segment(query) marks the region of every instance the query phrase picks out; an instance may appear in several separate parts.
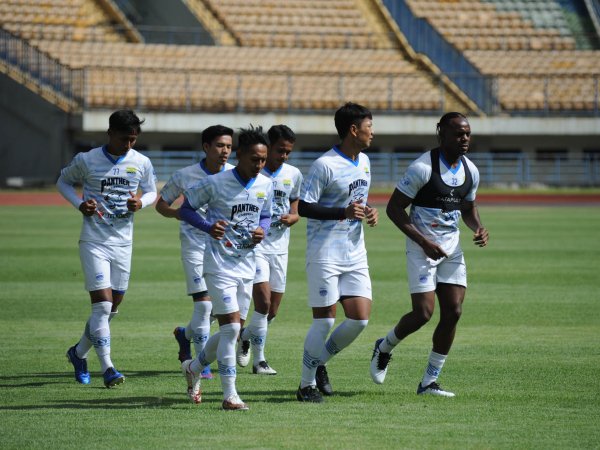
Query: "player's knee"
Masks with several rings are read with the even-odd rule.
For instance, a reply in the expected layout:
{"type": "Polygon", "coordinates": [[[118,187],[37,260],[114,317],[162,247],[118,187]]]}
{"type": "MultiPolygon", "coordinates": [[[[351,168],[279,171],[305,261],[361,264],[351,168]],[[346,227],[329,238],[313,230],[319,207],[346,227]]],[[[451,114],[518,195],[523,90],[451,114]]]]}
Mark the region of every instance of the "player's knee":
{"type": "Polygon", "coordinates": [[[418,309],[414,311],[414,317],[418,322],[420,326],[424,325],[429,322],[433,314],[433,310],[432,310],[428,308],[421,308],[423,309],[418,309]]]}

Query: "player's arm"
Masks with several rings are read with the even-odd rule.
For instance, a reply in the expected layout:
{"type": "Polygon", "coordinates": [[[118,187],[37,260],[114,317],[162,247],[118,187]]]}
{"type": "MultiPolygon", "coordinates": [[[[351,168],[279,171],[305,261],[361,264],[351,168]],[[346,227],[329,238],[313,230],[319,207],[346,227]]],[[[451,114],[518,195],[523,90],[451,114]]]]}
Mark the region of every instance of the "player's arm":
{"type": "Polygon", "coordinates": [[[298,210],[300,216],[320,220],[333,220],[356,219],[362,220],[365,216],[364,206],[359,202],[352,202],[346,208],[334,207],[327,207],[320,205],[317,203],[308,203],[299,199],[298,210]]]}
{"type": "Polygon", "coordinates": [[[405,209],[412,203],[412,199],[397,189],[395,189],[387,205],[386,212],[391,221],[406,235],[420,246],[428,257],[436,260],[448,256],[441,247],[430,241],[424,236],[419,231],[411,221],[405,209]]]}
{"type": "Polygon", "coordinates": [[[162,196],[159,196],[155,206],[156,211],[163,216],[169,218],[174,218],[178,220],[182,220],[179,213],[179,208],[175,208],[171,207],[171,203],[167,202],[162,196]]]}
{"type": "Polygon", "coordinates": [[[290,227],[299,221],[300,217],[298,213],[298,208],[299,198],[294,200],[290,201],[290,206],[289,213],[281,215],[280,222],[289,227],[290,227]]]}
{"type": "Polygon", "coordinates": [[[151,162],[148,159],[144,172],[144,176],[140,183],[140,188],[142,193],[141,197],[137,197],[137,192],[129,191],[130,197],[127,201],[128,210],[134,212],[151,205],[155,202],[157,197],[156,178],[151,162]]]}
{"type": "Polygon", "coordinates": [[[180,219],[199,229],[204,232],[210,234],[215,239],[219,240],[223,238],[228,222],[224,220],[219,220],[214,223],[210,222],[199,214],[196,208],[191,205],[186,197],[184,197],[184,201],[179,211],[180,219]]]}
{"type": "Polygon", "coordinates": [[[473,242],[480,247],[486,246],[489,239],[489,235],[487,229],[482,224],[479,216],[478,209],[474,201],[465,201],[461,210],[463,220],[468,227],[474,232],[473,242]]]}
{"type": "Polygon", "coordinates": [[[84,165],[81,156],[77,155],[69,166],[63,169],[57,181],[56,185],[58,190],[64,198],[68,201],[85,216],[93,216],[97,211],[97,203],[95,199],[82,199],[78,194],[74,186],[74,181],[78,180],[81,181],[84,176],[84,165]]]}
{"type": "Polygon", "coordinates": [[[378,212],[377,208],[375,208],[367,204],[365,207],[365,216],[367,223],[370,227],[373,227],[377,225],[378,221],[378,212]]]}

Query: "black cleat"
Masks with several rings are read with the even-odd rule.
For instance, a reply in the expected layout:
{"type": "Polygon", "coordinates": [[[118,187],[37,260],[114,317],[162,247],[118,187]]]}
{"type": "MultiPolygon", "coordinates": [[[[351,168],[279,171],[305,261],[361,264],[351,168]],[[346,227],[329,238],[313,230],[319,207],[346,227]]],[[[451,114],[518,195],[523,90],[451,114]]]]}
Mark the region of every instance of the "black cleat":
{"type": "Polygon", "coordinates": [[[306,402],[321,403],[323,402],[323,398],[321,394],[315,386],[310,386],[310,385],[303,388],[299,387],[296,393],[297,400],[301,402],[306,402]]]}
{"type": "Polygon", "coordinates": [[[316,377],[316,384],[318,389],[323,395],[328,396],[333,396],[333,390],[329,380],[327,370],[324,365],[317,366],[316,377]]]}

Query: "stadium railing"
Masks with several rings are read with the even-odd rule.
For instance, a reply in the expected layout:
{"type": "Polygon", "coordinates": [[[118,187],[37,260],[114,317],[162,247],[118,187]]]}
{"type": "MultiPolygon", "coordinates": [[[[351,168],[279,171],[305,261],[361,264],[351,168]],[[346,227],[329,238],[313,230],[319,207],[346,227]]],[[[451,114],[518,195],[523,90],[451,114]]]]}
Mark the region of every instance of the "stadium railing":
{"type": "MultiPolygon", "coordinates": [[[[536,159],[535,155],[520,153],[482,153],[474,152],[469,154],[469,158],[477,165],[481,175],[482,186],[530,186],[539,185],[563,187],[568,186],[579,186],[583,187],[600,186],[600,155],[567,159],[563,156],[536,159]]],[[[386,186],[395,185],[411,162],[422,153],[368,153],[371,163],[372,181],[374,185],[386,186]]],[[[159,182],[166,182],[176,170],[200,161],[204,154],[196,151],[166,151],[150,150],[142,152],[152,160],[159,182]]],[[[289,163],[295,166],[306,176],[312,162],[323,153],[296,151],[290,155],[289,163]]]]}
{"type": "Polygon", "coordinates": [[[409,43],[416,52],[424,54],[435,64],[487,114],[491,114],[497,111],[498,103],[494,90],[491,77],[486,77],[466,59],[464,55],[452,45],[424,19],[415,16],[404,0],[383,0],[384,4],[396,22],[409,43]]]}

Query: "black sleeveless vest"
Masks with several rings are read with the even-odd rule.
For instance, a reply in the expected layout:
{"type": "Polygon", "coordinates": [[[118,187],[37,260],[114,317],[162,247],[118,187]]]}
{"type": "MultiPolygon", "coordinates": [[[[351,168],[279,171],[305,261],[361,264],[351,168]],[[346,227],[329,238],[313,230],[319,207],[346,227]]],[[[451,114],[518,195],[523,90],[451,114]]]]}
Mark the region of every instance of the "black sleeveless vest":
{"type": "Polygon", "coordinates": [[[430,180],[420,189],[412,203],[413,205],[423,207],[440,209],[446,211],[460,210],[465,198],[472,188],[473,181],[471,173],[465,159],[462,155],[461,160],[465,174],[465,179],[463,184],[459,186],[449,186],[442,180],[439,161],[440,151],[439,147],[430,151],[432,170],[430,180]]]}

